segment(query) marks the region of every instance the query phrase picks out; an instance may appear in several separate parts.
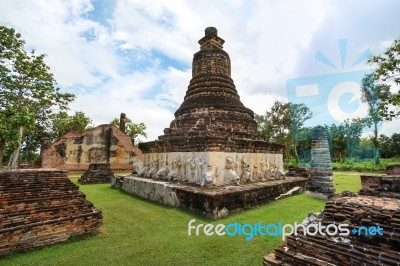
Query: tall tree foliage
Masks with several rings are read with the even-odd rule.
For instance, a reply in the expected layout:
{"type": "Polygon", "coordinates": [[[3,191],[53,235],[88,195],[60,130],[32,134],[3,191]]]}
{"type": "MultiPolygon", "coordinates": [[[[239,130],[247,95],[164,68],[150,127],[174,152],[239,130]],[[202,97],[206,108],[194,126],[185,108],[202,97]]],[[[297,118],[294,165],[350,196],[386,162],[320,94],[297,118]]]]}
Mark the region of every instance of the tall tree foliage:
{"type": "Polygon", "coordinates": [[[400,92],[399,88],[400,84],[400,39],[396,39],[390,47],[382,54],[374,56],[369,59],[369,63],[377,66],[376,73],[377,78],[382,82],[390,85],[394,84],[393,88],[393,92],[387,98],[382,100],[384,108],[384,119],[391,120],[400,115],[400,92]]]}
{"type": "Polygon", "coordinates": [[[344,121],[343,126],[343,132],[346,137],[346,154],[347,158],[350,158],[355,157],[355,149],[359,143],[360,142],[360,138],[363,130],[366,125],[366,123],[365,119],[357,118],[350,120],[348,119],[344,121]]]}
{"type": "Polygon", "coordinates": [[[313,114],[309,108],[304,104],[299,104],[289,103],[288,106],[290,114],[290,119],[291,123],[290,127],[290,131],[293,141],[294,157],[295,155],[296,163],[300,162],[299,161],[299,158],[297,148],[298,140],[302,140],[304,137],[304,132],[301,132],[305,122],[313,117],[313,114]]]}
{"type": "Polygon", "coordinates": [[[382,116],[385,116],[385,107],[383,103],[390,97],[390,87],[387,85],[379,84],[375,73],[366,74],[362,80],[361,93],[362,91],[362,101],[368,104],[368,118],[367,122],[373,126],[373,134],[372,141],[374,148],[374,160],[375,164],[379,164],[380,160],[378,139],[378,125],[382,120],[382,116]]]}
{"type": "MultiPolygon", "coordinates": [[[[128,118],[126,118],[125,121],[125,128],[126,134],[131,138],[133,145],[135,142],[136,138],[140,136],[147,137],[146,129],[146,125],[143,122],[139,123],[134,123],[128,118]]],[[[120,121],[118,118],[114,118],[110,123],[110,124],[115,125],[118,127],[119,127],[120,121]]]]}
{"type": "Polygon", "coordinates": [[[344,162],[346,158],[347,140],[345,129],[343,124],[338,125],[334,124],[333,124],[329,126],[325,125],[326,130],[328,138],[329,145],[331,153],[331,158],[335,159],[335,160],[340,162],[344,162]]]}
{"type": "Polygon", "coordinates": [[[48,66],[44,62],[45,54],[36,55],[35,51],[28,52],[24,50],[24,42],[21,38],[21,35],[11,28],[0,25],[0,110],[3,114],[0,117],[2,123],[9,121],[13,121],[13,123],[7,123],[4,129],[0,130],[0,141],[5,144],[11,143],[13,150],[8,163],[9,168],[14,169],[17,167],[18,159],[24,137],[28,132],[34,128],[37,120],[41,119],[47,119],[51,113],[52,108],[66,109],[69,102],[74,99],[74,95],[66,93],[61,93],[48,66]]]}
{"type": "Polygon", "coordinates": [[[391,137],[381,134],[379,138],[380,147],[380,151],[382,155],[382,157],[387,158],[400,157],[400,148],[399,150],[400,144],[400,133],[394,133],[391,137]]]}
{"type": "Polygon", "coordinates": [[[297,148],[299,140],[303,140],[308,131],[304,131],[303,126],[304,126],[304,122],[311,118],[313,114],[307,106],[303,104],[298,104],[286,103],[275,101],[270,111],[266,111],[265,115],[256,115],[255,118],[258,124],[258,131],[267,141],[285,145],[285,157],[288,163],[291,154],[293,153],[297,163],[299,159],[297,148]]]}
{"type": "Polygon", "coordinates": [[[62,111],[51,116],[52,120],[52,124],[51,137],[56,138],[60,137],[66,133],[71,130],[83,131],[91,127],[92,120],[88,117],[81,111],[74,113],[74,115],[68,115],[68,113],[63,111],[62,111]]]}

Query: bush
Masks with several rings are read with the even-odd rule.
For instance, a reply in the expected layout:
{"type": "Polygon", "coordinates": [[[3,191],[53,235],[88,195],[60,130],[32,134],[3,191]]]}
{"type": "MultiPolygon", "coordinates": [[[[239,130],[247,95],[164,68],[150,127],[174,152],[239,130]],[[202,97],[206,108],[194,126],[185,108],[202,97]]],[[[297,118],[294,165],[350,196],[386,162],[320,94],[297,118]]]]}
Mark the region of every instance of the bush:
{"type": "Polygon", "coordinates": [[[384,173],[386,170],[387,165],[400,164],[400,158],[392,158],[390,159],[381,159],[381,160],[380,164],[376,165],[372,160],[368,160],[364,161],[360,160],[349,160],[344,163],[339,163],[333,162],[332,165],[333,170],[340,171],[346,171],[367,172],[384,173]]]}

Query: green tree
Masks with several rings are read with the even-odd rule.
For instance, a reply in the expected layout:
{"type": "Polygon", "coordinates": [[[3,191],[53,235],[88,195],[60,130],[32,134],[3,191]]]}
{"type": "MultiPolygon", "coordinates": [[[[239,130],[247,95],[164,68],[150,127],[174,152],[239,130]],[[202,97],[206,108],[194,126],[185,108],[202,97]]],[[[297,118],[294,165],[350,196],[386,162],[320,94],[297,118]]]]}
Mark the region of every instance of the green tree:
{"type": "MultiPolygon", "coordinates": [[[[136,124],[138,123],[133,123],[129,118],[125,118],[125,132],[130,138],[131,136],[132,143],[134,144],[137,137],[142,136],[146,138],[147,137],[146,128],[147,128],[145,124],[143,122],[136,124]]],[[[109,123],[118,127],[119,127],[120,121],[118,118],[115,118],[109,123]]]]}
{"type": "MultiPolygon", "coordinates": [[[[369,63],[377,66],[377,69],[375,71],[377,78],[384,83],[389,84],[393,84],[400,85],[400,39],[396,39],[390,47],[382,54],[374,56],[369,59],[369,63]]],[[[396,86],[392,89],[396,89],[388,98],[383,100],[382,103],[384,107],[384,119],[391,120],[400,115],[400,93],[399,86],[396,86]],[[390,106],[395,107],[390,111],[390,106]]]]}
{"type": "Polygon", "coordinates": [[[275,101],[270,111],[266,111],[265,115],[257,115],[255,118],[258,124],[258,130],[262,135],[266,141],[275,143],[280,144],[285,146],[284,155],[285,160],[286,158],[286,165],[288,165],[290,159],[290,155],[292,148],[293,142],[290,133],[290,115],[289,111],[288,104],[283,102],[275,101]]]}
{"type": "Polygon", "coordinates": [[[343,126],[343,131],[346,136],[346,154],[347,158],[351,158],[355,157],[355,149],[359,143],[362,132],[366,124],[366,123],[365,119],[357,118],[351,120],[347,119],[344,121],[343,126]]]}
{"type": "Polygon", "coordinates": [[[272,126],[271,122],[267,119],[266,120],[266,116],[264,115],[255,114],[255,116],[254,118],[257,124],[257,130],[260,135],[267,141],[271,141],[272,135],[272,126]]]}
{"type": "Polygon", "coordinates": [[[299,131],[296,136],[297,140],[297,151],[299,155],[299,163],[306,163],[310,162],[311,158],[311,154],[312,134],[312,128],[310,127],[304,127],[299,130],[299,131]]]}
{"type": "Polygon", "coordinates": [[[297,150],[297,146],[298,140],[302,138],[302,136],[300,132],[303,127],[305,122],[313,117],[313,114],[309,108],[304,104],[299,104],[289,103],[288,106],[290,117],[291,124],[290,125],[290,133],[292,137],[293,143],[293,148],[294,154],[296,161],[296,163],[299,163],[299,159],[297,150]]]}
{"type": "Polygon", "coordinates": [[[400,133],[395,133],[389,137],[385,135],[381,134],[379,138],[380,149],[382,156],[383,157],[387,158],[400,157],[400,152],[399,148],[400,146],[400,133]]]}
{"type": "Polygon", "coordinates": [[[27,52],[24,49],[24,42],[21,38],[21,35],[11,28],[0,25],[0,110],[8,112],[9,116],[0,116],[0,119],[7,119],[12,122],[7,124],[7,128],[0,133],[7,132],[0,137],[0,142],[8,143],[13,143],[12,150],[8,165],[10,169],[15,169],[17,166],[19,155],[24,137],[35,125],[40,114],[46,116],[51,113],[51,108],[59,108],[62,110],[67,108],[67,104],[74,99],[74,95],[66,93],[61,93],[48,66],[44,62],[45,54],[36,55],[35,51],[27,52]]]}
{"type": "Polygon", "coordinates": [[[326,131],[328,136],[328,140],[330,148],[331,154],[332,159],[333,159],[340,162],[344,162],[346,158],[347,138],[345,132],[344,126],[343,124],[339,125],[333,124],[329,126],[325,125],[326,131]]]}
{"type": "Polygon", "coordinates": [[[379,148],[378,137],[378,125],[382,120],[382,116],[386,115],[385,114],[385,107],[383,103],[387,100],[390,95],[390,87],[387,85],[377,83],[377,77],[375,73],[366,74],[362,80],[361,90],[362,94],[362,101],[368,104],[368,121],[373,127],[373,134],[372,141],[374,148],[374,160],[375,164],[379,164],[380,162],[379,148]]]}
{"type": "Polygon", "coordinates": [[[299,158],[297,150],[298,140],[303,141],[303,136],[308,132],[302,132],[302,128],[305,122],[312,117],[312,113],[306,105],[302,104],[282,103],[284,102],[275,101],[270,111],[266,111],[265,115],[256,115],[255,119],[258,125],[258,132],[263,136],[266,141],[277,143],[285,146],[285,152],[286,164],[288,164],[292,152],[298,164],[299,158]]]}
{"type": "Polygon", "coordinates": [[[52,130],[51,135],[54,139],[60,137],[66,133],[71,130],[83,131],[91,127],[92,120],[88,117],[81,111],[76,112],[71,117],[66,111],[62,111],[51,116],[52,120],[52,130]]]}
{"type": "Polygon", "coordinates": [[[393,157],[394,152],[395,151],[391,149],[391,138],[383,134],[382,133],[379,137],[378,141],[380,146],[380,150],[382,157],[389,158],[393,157]]]}

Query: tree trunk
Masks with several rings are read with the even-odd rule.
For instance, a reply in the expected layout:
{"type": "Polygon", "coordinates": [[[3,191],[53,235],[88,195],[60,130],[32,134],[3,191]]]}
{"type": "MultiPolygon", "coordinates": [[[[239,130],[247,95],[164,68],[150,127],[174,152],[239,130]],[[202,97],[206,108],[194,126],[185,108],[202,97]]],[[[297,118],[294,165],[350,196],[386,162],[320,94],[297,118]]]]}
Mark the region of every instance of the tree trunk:
{"type": "Polygon", "coordinates": [[[297,144],[294,140],[294,145],[293,143],[294,147],[294,153],[296,164],[297,166],[299,163],[299,159],[297,149],[297,144]]]}
{"type": "Polygon", "coordinates": [[[25,159],[26,161],[31,163],[30,156],[30,146],[31,142],[29,137],[28,136],[25,140],[26,148],[25,155],[25,159]]]}
{"type": "Polygon", "coordinates": [[[377,123],[374,123],[374,138],[373,142],[374,146],[374,161],[377,166],[380,163],[380,159],[378,145],[378,132],[377,123]]]}
{"type": "Polygon", "coordinates": [[[3,161],[4,154],[5,152],[6,144],[5,140],[0,140],[0,169],[2,168],[3,164],[2,165],[3,161]]]}
{"type": "Polygon", "coordinates": [[[19,133],[17,145],[11,155],[9,161],[8,165],[9,169],[17,169],[18,167],[18,160],[21,147],[23,134],[24,130],[24,126],[21,125],[19,128],[19,133]]]}

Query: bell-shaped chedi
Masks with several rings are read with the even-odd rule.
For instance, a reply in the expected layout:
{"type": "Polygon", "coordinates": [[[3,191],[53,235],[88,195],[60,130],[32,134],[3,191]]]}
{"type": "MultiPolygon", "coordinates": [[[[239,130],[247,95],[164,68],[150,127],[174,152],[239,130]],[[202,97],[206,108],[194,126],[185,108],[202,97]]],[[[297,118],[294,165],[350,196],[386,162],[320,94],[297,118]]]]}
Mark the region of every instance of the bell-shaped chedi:
{"type": "Polygon", "coordinates": [[[335,190],[333,182],[333,177],[329,147],[327,136],[325,129],[321,126],[318,126],[313,129],[312,140],[312,145],[311,154],[309,191],[307,193],[313,197],[326,199],[335,194],[335,190]]]}
{"type": "Polygon", "coordinates": [[[216,28],[210,27],[205,30],[205,37],[199,40],[200,50],[194,54],[192,69],[192,77],[183,102],[175,114],[175,119],[171,122],[170,127],[164,130],[164,135],[160,136],[158,141],[144,143],[139,146],[143,152],[200,151],[252,152],[265,152],[269,151],[282,152],[282,146],[266,143],[258,134],[253,111],[243,105],[231,77],[231,64],[229,54],[223,50],[224,40],[218,37],[216,28]]]}
{"type": "Polygon", "coordinates": [[[158,140],[139,144],[139,148],[143,153],[142,161],[137,167],[136,173],[144,177],[184,180],[201,184],[211,183],[216,184],[239,183],[248,180],[248,182],[272,179],[281,174],[283,169],[282,158],[283,146],[264,141],[258,133],[253,111],[243,105],[231,77],[231,64],[229,54],[223,50],[224,40],[218,36],[216,28],[210,27],[205,29],[205,36],[199,40],[200,50],[194,54],[192,68],[192,77],[182,104],[175,113],[175,118],[164,131],[164,135],[159,136],[158,140]]]}

